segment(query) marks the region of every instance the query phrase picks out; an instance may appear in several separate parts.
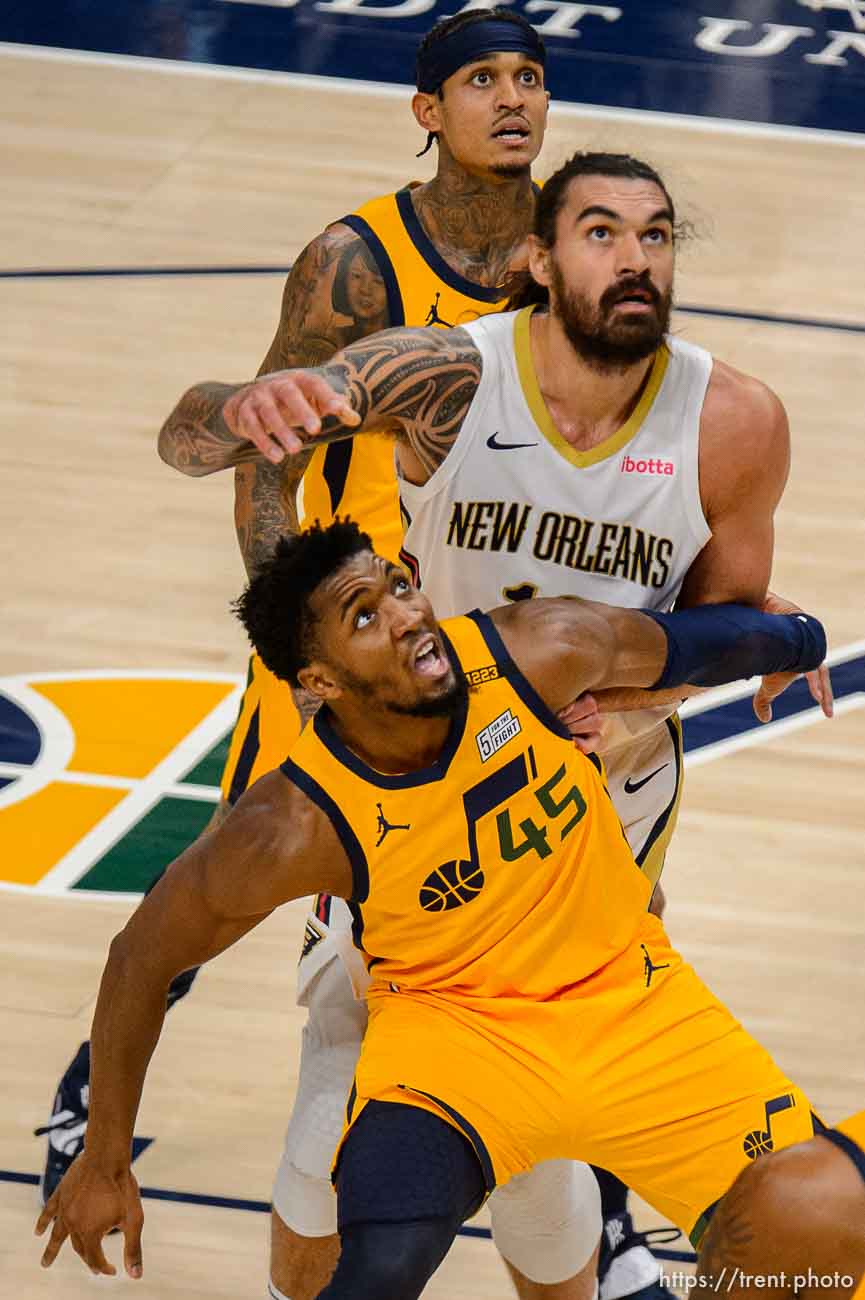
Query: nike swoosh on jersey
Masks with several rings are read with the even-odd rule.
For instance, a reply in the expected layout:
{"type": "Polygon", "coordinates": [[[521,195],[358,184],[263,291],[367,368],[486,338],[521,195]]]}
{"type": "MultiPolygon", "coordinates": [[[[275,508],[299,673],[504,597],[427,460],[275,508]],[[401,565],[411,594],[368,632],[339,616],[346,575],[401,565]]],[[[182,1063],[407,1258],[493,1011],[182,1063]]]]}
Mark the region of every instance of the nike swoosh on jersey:
{"type": "Polygon", "coordinates": [[[529,443],[504,443],[497,441],[498,437],[498,430],[487,438],[486,443],[487,447],[494,450],[500,450],[515,449],[535,447],[539,444],[535,442],[529,443]]]}
{"type": "Polygon", "coordinates": [[[630,777],[625,781],[623,789],[625,793],[632,794],[637,792],[668,766],[669,766],[669,761],[656,769],[646,777],[639,781],[632,783],[630,777]]]}

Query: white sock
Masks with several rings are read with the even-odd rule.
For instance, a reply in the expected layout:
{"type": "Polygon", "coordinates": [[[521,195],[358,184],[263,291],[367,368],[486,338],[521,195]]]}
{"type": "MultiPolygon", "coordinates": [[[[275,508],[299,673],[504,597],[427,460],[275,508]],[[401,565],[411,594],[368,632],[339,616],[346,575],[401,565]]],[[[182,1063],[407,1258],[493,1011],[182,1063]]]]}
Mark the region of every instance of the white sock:
{"type": "Polygon", "coordinates": [[[643,1288],[659,1281],[660,1277],[660,1263],[645,1246],[636,1244],[622,1254],[613,1259],[600,1287],[600,1300],[620,1300],[643,1288]]]}

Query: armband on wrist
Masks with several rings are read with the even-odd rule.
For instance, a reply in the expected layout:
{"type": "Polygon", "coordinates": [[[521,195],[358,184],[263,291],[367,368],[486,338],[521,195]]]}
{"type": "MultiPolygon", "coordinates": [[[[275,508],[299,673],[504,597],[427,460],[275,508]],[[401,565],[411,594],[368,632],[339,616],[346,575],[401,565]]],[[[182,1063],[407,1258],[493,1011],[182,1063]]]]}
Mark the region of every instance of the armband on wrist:
{"type": "Polygon", "coordinates": [[[826,654],[826,635],[820,621],[806,614],[766,614],[746,606],[722,603],[666,614],[648,610],[643,611],[663,628],[668,642],[667,658],[663,673],[650,689],[659,690],[685,685],[714,686],[754,676],[782,672],[807,672],[819,666],[826,654]]]}

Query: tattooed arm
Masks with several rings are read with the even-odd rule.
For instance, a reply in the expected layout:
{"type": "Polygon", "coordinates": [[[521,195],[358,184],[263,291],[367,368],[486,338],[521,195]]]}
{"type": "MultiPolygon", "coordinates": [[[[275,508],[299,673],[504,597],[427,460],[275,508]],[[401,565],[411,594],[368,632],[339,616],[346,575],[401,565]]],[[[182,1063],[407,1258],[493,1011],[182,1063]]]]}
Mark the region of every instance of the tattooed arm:
{"type": "Polygon", "coordinates": [[[318,445],[366,433],[389,434],[397,439],[411,479],[424,482],[444,460],[457,436],[480,381],[482,372],[481,354],[464,328],[448,329],[402,329],[386,331],[348,347],[322,367],[271,373],[233,393],[222,405],[221,417],[240,439],[267,441],[272,459],[299,455],[318,445]]]}
{"type": "MultiPolygon", "coordinates": [[[[348,227],[339,223],[327,229],[302,252],[292,267],[284,288],[279,324],[259,374],[296,366],[321,364],[347,343],[388,326],[386,289],[365,242],[348,227]]],[[[191,476],[200,476],[248,462],[260,455],[260,449],[228,428],[221,416],[222,404],[242,384],[202,383],[187,391],[159,432],[159,454],[169,465],[191,476]]]]}
{"type": "MultiPolygon", "coordinates": [[[[232,431],[222,418],[223,403],[244,385],[207,383],[194,386],[184,395],[161,430],[158,449],[163,460],[187,475],[198,476],[235,467],[235,521],[240,548],[250,576],[264,556],[270,554],[280,534],[297,532],[296,491],[311,453],[274,464],[264,448],[232,431]]],[[[386,288],[366,243],[346,225],[336,224],[311,243],[298,258],[285,284],[279,324],[259,374],[286,368],[321,364],[343,346],[389,325],[386,288]]]]}

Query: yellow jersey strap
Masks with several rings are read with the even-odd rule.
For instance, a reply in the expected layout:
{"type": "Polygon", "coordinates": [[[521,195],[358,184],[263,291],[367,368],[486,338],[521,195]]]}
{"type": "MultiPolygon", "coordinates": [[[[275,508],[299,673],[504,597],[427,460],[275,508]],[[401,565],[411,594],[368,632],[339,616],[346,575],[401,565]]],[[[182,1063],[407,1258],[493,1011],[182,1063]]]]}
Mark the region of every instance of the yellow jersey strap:
{"type": "Polygon", "coordinates": [[[441,255],[425,231],[415,211],[409,187],[405,187],[393,196],[398,214],[405,234],[417,254],[440,281],[465,297],[483,304],[496,304],[502,300],[502,291],[498,286],[485,287],[468,280],[451,267],[441,255]]]}
{"type": "Polygon", "coordinates": [[[821,1131],[820,1136],[830,1141],[847,1155],[856,1167],[862,1178],[865,1182],[865,1151],[862,1146],[865,1142],[865,1112],[861,1112],[846,1121],[842,1121],[836,1128],[821,1131]]]}
{"type": "MultiPolygon", "coordinates": [[[[485,647],[498,676],[503,677],[536,719],[558,737],[569,740],[570,735],[565,725],[560,721],[524,675],[511,656],[489,614],[476,609],[459,619],[449,620],[442,625],[452,639],[462,666],[471,687],[481,685],[486,665],[480,664],[469,667],[469,655],[463,650],[460,625],[471,624],[476,630],[480,643],[485,647]]],[[[474,648],[477,658],[477,641],[474,648]]]]}
{"type": "Polygon", "coordinates": [[[388,248],[396,252],[397,248],[389,237],[391,229],[398,229],[393,213],[395,209],[395,195],[391,194],[371,201],[356,212],[343,218],[342,223],[354,231],[366,244],[375,261],[385,286],[387,298],[389,327],[400,327],[406,324],[404,305],[398,277],[388,248]]]}
{"type": "Polygon", "coordinates": [[[289,757],[279,766],[282,773],[305,794],[327,816],[343,846],[350,863],[353,880],[352,903],[365,902],[369,893],[369,873],[366,855],[355,833],[337,804],[318,781],[289,757]]]}
{"type": "Polygon", "coordinates": [[[397,192],[374,199],[343,219],[344,223],[366,241],[386,287],[390,326],[454,326],[465,316],[472,318],[504,303],[501,288],[481,286],[466,278],[448,264],[425,231],[414,209],[410,184],[397,192]],[[439,300],[431,296],[438,289],[444,316],[438,313],[439,300]]]}

